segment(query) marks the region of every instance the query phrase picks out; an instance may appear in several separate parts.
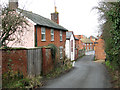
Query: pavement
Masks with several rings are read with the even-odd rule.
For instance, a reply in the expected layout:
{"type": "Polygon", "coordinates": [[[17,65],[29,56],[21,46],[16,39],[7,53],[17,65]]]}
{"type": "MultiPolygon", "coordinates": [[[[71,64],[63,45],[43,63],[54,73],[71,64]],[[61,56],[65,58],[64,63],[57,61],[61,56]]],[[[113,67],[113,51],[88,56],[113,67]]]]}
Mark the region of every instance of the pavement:
{"type": "Polygon", "coordinates": [[[69,72],[63,75],[62,76],[48,81],[47,85],[42,88],[109,88],[111,87],[110,80],[108,73],[105,67],[102,63],[95,62],[93,61],[94,55],[90,54],[92,55],[87,55],[80,59],[76,62],[75,63],[74,69],[73,69],[69,72]]]}

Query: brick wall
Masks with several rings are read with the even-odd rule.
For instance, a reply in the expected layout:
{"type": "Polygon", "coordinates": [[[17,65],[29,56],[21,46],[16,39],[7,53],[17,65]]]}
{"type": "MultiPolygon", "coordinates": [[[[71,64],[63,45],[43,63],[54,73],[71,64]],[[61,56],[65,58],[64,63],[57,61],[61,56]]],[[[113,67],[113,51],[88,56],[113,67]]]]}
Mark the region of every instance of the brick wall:
{"type": "Polygon", "coordinates": [[[97,60],[102,59],[104,60],[106,57],[104,49],[104,40],[100,38],[97,42],[99,43],[96,45],[95,46],[95,57],[97,60]]]}
{"type": "Polygon", "coordinates": [[[39,71],[42,71],[43,76],[44,75],[48,74],[51,70],[53,70],[54,67],[52,58],[51,53],[51,48],[42,48],[42,53],[36,54],[32,53],[34,51],[32,50],[37,50],[37,49],[29,49],[29,55],[28,54],[28,50],[26,49],[19,49],[5,50],[6,49],[0,50],[1,53],[2,51],[2,73],[8,72],[9,69],[7,68],[9,68],[8,65],[10,62],[10,65],[13,65],[12,68],[13,71],[18,71],[22,72],[24,76],[27,76],[28,74],[31,75],[30,72],[33,74],[34,77],[35,75],[34,76],[35,72],[38,73],[35,71],[39,70],[37,69],[38,67],[39,69],[38,62],[36,64],[36,61],[39,61],[40,60],[35,60],[36,57],[37,59],[37,55],[42,56],[42,59],[40,59],[42,63],[39,63],[43,65],[39,65],[42,66],[40,67],[42,70],[39,71]],[[30,59],[33,57],[33,60],[30,59]],[[31,53],[30,51],[30,50],[32,51],[31,53]],[[43,54],[41,55],[38,54],[43,54]],[[32,62],[35,61],[34,63],[32,62]],[[33,55],[30,55],[31,54],[33,55]],[[29,59],[31,60],[28,60],[29,59]],[[32,68],[33,67],[35,68],[32,68]]]}
{"type": "Polygon", "coordinates": [[[64,41],[60,41],[60,30],[58,30],[54,29],[54,41],[51,41],[51,29],[50,28],[46,28],[46,41],[41,41],[41,27],[39,26],[37,26],[37,46],[47,46],[49,44],[53,44],[57,46],[58,47],[63,46],[65,48],[66,35],[66,31],[62,31],[62,40],[64,41]]]}
{"type": "MultiPolygon", "coordinates": [[[[65,50],[64,52],[65,47],[66,35],[66,31],[62,31],[62,41],[60,41],[60,30],[58,30],[54,29],[54,41],[51,41],[51,29],[49,28],[45,28],[46,30],[46,41],[41,41],[41,27],[39,26],[37,26],[37,44],[38,48],[40,46],[47,46],[49,44],[55,44],[53,45],[57,46],[57,47],[59,51],[59,47],[62,46],[63,46],[63,58],[65,55],[65,50]]],[[[57,57],[59,57],[59,52],[58,50],[57,57]]],[[[36,28],[35,31],[36,33],[36,28]]],[[[60,61],[61,61],[61,60],[60,59],[60,61]]]]}
{"type": "Polygon", "coordinates": [[[51,49],[49,48],[42,48],[42,53],[43,51],[42,57],[43,55],[42,59],[43,57],[42,70],[42,74],[45,75],[49,73],[49,72],[53,70],[53,66],[54,67],[52,58],[51,53],[51,49]]]}
{"type": "Polygon", "coordinates": [[[2,51],[2,73],[4,73],[8,71],[9,70],[8,67],[9,62],[12,66],[11,66],[13,71],[18,71],[23,72],[23,75],[26,76],[27,74],[27,59],[26,50],[6,50],[2,49],[4,50],[0,50],[1,53],[2,51]]]}

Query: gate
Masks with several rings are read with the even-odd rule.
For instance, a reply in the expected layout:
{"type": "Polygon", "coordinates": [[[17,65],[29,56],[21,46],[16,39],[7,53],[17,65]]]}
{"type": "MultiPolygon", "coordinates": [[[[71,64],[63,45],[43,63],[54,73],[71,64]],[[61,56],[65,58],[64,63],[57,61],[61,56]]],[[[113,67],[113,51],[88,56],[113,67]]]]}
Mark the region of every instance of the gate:
{"type": "Polygon", "coordinates": [[[40,49],[36,48],[38,49],[31,49],[27,50],[27,72],[29,76],[36,76],[41,74],[42,58],[41,47],[40,49]]]}

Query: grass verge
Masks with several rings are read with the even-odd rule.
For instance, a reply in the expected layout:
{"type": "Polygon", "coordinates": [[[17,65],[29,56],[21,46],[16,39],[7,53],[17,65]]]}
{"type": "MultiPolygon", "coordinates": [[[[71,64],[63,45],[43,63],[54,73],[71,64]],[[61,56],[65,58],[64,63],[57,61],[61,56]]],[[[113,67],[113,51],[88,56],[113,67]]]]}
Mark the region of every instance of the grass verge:
{"type": "Polygon", "coordinates": [[[110,75],[111,79],[112,88],[120,88],[120,70],[115,70],[113,66],[109,63],[109,61],[105,62],[105,65],[110,75]]]}

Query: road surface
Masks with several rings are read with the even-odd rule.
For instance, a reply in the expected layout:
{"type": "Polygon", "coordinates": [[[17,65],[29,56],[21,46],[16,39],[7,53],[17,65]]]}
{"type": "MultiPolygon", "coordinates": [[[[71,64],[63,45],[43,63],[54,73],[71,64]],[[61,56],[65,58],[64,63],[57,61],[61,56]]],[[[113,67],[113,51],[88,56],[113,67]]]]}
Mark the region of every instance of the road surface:
{"type": "Polygon", "coordinates": [[[107,72],[106,69],[103,64],[94,62],[92,61],[94,56],[94,55],[89,55],[85,56],[77,61],[75,64],[74,69],[73,69],[69,72],[63,75],[62,76],[52,80],[49,80],[46,86],[42,87],[45,88],[110,88],[111,86],[111,84],[109,82],[109,77],[107,72]]]}

